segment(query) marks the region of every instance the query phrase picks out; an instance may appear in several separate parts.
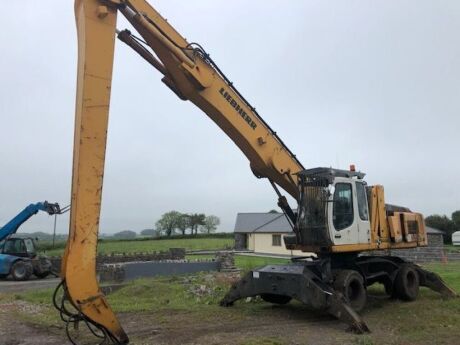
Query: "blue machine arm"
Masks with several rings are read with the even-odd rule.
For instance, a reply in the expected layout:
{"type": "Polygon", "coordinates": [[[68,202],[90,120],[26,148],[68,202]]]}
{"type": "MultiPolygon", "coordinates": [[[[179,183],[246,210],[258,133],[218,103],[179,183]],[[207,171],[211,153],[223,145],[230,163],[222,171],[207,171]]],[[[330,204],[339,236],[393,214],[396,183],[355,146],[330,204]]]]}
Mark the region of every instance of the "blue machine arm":
{"type": "Polygon", "coordinates": [[[0,229],[0,241],[17,232],[18,228],[31,217],[39,211],[43,211],[48,213],[49,215],[60,214],[61,212],[59,204],[55,203],[49,203],[47,201],[43,202],[39,202],[28,206],[18,214],[0,229]]]}

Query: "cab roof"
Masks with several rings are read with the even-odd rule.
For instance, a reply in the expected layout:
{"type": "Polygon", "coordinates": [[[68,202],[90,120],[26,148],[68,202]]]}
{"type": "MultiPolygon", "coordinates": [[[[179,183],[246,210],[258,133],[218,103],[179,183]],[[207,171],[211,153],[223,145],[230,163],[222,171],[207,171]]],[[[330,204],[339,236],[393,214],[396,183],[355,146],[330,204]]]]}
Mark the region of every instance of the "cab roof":
{"type": "Polygon", "coordinates": [[[336,177],[345,177],[349,178],[356,177],[359,179],[364,179],[365,173],[357,171],[344,170],[324,167],[316,167],[318,168],[306,169],[301,171],[297,174],[299,175],[312,178],[317,177],[328,178],[326,179],[331,180],[336,177]]]}

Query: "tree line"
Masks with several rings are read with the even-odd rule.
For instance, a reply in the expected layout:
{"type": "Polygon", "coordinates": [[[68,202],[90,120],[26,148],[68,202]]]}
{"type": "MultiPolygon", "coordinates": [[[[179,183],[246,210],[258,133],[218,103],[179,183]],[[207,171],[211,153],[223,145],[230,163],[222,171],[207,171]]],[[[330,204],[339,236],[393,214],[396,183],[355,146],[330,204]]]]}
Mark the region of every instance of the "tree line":
{"type": "Polygon", "coordinates": [[[176,211],[170,211],[163,214],[159,220],[155,224],[155,229],[146,229],[141,231],[141,235],[146,236],[171,236],[175,234],[187,235],[187,231],[191,235],[198,234],[198,232],[205,233],[212,233],[216,231],[217,227],[220,223],[219,217],[212,215],[206,215],[202,213],[195,213],[189,214],[176,211]]]}
{"type": "Polygon", "coordinates": [[[440,230],[444,232],[444,241],[447,245],[452,243],[452,234],[457,231],[460,231],[460,210],[456,210],[458,211],[453,212],[450,218],[445,215],[431,215],[425,218],[425,222],[427,226],[440,230]]]}

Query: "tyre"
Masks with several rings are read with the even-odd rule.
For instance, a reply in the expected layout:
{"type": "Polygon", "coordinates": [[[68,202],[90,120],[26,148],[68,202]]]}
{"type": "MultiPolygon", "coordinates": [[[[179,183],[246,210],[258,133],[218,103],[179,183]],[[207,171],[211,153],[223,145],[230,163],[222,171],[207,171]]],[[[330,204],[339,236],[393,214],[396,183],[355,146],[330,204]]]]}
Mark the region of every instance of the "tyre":
{"type": "Polygon", "coordinates": [[[417,298],[419,291],[419,276],[416,270],[413,265],[409,264],[403,264],[400,268],[398,273],[395,279],[394,286],[394,296],[402,300],[409,301],[413,301],[417,298]]]}
{"type": "Polygon", "coordinates": [[[46,278],[50,273],[51,272],[45,272],[37,273],[39,272],[34,272],[34,274],[37,278],[42,279],[46,278]]]}
{"type": "Polygon", "coordinates": [[[13,264],[11,268],[10,273],[13,279],[17,281],[24,281],[29,279],[33,272],[33,268],[31,264],[28,262],[22,260],[18,260],[13,264]]]}
{"type": "Polygon", "coordinates": [[[290,296],[271,294],[262,294],[260,295],[263,300],[270,303],[279,304],[286,304],[290,302],[292,298],[290,296]]]}
{"type": "Polygon", "coordinates": [[[393,283],[391,280],[387,280],[382,283],[383,284],[386,295],[390,296],[391,298],[395,298],[393,283]]]}
{"type": "Polygon", "coordinates": [[[364,280],[361,274],[356,271],[352,270],[340,270],[336,272],[334,283],[334,289],[342,294],[348,302],[353,309],[357,312],[361,311],[365,307],[367,300],[367,293],[366,289],[364,285],[364,280]]]}

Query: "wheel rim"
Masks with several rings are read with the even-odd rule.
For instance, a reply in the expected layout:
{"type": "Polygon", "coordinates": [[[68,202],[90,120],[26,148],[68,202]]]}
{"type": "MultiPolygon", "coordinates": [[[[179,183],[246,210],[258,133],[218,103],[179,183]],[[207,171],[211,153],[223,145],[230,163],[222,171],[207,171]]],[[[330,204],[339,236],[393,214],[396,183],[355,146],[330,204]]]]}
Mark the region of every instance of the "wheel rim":
{"type": "Polygon", "coordinates": [[[14,270],[15,276],[19,278],[23,278],[24,277],[26,273],[26,269],[25,265],[21,264],[20,264],[16,266],[14,270]]]}

